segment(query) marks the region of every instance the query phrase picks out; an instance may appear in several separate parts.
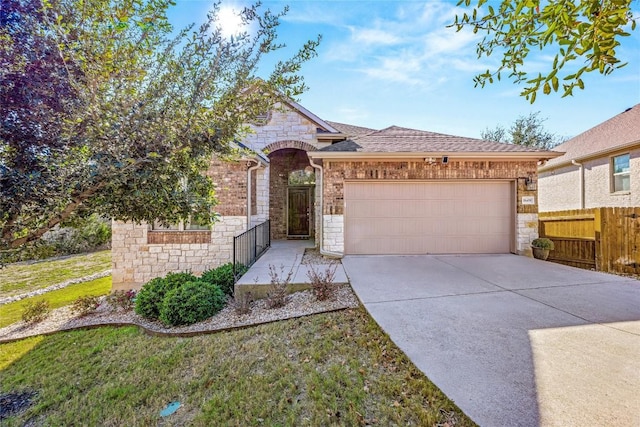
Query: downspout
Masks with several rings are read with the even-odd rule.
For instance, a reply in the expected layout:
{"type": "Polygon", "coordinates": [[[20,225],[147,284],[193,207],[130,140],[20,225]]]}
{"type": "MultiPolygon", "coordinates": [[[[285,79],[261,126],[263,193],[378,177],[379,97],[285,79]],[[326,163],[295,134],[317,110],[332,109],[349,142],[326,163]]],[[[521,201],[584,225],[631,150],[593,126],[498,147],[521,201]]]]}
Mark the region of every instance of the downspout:
{"type": "Polygon", "coordinates": [[[251,172],[258,169],[262,166],[262,162],[253,159],[248,161],[248,163],[255,161],[257,165],[249,167],[248,166],[247,173],[247,230],[251,229],[251,201],[252,187],[251,172]]]}
{"type": "Polygon", "coordinates": [[[572,165],[577,166],[579,166],[580,170],[580,203],[581,209],[585,209],[585,186],[584,169],[584,165],[581,163],[576,162],[575,160],[571,160],[572,165]]]}
{"type": "Polygon", "coordinates": [[[324,222],[323,207],[323,168],[321,165],[314,163],[314,159],[309,158],[310,165],[319,171],[320,183],[320,211],[319,230],[316,230],[316,234],[319,234],[319,250],[321,254],[332,257],[341,258],[343,254],[335,252],[329,251],[324,250],[324,233],[323,226],[324,222]]]}

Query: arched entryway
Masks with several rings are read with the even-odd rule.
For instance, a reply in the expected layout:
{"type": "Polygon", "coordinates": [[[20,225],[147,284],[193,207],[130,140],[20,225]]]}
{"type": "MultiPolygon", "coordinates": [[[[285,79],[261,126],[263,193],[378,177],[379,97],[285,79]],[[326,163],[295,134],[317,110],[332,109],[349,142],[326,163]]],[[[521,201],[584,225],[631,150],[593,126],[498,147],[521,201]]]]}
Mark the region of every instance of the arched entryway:
{"type": "Polygon", "coordinates": [[[271,222],[271,239],[279,239],[314,238],[315,232],[315,217],[314,213],[315,199],[315,175],[306,153],[309,150],[317,150],[313,145],[297,141],[281,141],[266,148],[270,160],[269,169],[269,215],[271,222]]]}

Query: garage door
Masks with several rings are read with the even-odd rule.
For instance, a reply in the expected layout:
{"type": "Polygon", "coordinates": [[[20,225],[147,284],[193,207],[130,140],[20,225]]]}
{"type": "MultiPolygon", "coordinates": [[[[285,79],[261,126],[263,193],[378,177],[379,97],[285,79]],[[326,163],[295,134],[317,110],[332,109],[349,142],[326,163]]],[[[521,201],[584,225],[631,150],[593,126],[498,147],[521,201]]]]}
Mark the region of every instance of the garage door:
{"type": "Polygon", "coordinates": [[[513,207],[512,184],[508,182],[490,182],[484,181],[461,182],[345,182],[345,254],[422,254],[509,253],[511,248],[513,224],[513,207]]]}

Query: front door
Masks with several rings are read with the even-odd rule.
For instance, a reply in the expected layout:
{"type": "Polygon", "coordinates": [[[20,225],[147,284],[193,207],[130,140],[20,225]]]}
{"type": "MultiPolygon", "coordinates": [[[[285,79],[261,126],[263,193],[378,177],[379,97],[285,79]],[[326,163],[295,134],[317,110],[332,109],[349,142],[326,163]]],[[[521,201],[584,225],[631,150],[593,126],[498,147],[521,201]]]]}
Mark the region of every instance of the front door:
{"type": "Polygon", "coordinates": [[[310,237],[310,218],[311,208],[310,204],[311,198],[311,187],[288,187],[288,226],[287,233],[289,237],[310,237]]]}

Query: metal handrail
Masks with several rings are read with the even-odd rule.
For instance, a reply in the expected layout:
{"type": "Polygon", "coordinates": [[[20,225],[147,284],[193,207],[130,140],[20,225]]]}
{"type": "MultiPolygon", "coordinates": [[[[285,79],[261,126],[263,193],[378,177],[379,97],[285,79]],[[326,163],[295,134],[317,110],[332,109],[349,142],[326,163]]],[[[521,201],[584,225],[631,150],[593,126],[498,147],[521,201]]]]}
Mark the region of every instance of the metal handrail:
{"type": "Polygon", "coordinates": [[[233,244],[233,269],[234,279],[238,281],[242,267],[247,268],[254,264],[257,259],[269,248],[271,243],[270,234],[270,220],[257,225],[235,237],[233,244]]]}

